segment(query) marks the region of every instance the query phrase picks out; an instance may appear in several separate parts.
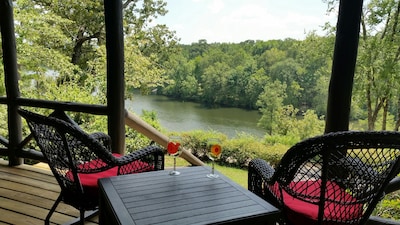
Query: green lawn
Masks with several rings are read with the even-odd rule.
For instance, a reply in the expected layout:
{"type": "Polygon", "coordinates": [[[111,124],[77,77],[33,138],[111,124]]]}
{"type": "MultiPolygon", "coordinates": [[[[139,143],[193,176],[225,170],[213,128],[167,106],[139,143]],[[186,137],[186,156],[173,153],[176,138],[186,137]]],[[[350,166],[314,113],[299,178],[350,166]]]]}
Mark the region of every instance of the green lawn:
{"type": "MultiPolygon", "coordinates": [[[[231,167],[227,167],[223,166],[215,165],[215,169],[240,185],[247,189],[247,177],[248,173],[247,170],[240,169],[231,167]]],[[[211,164],[208,165],[211,167],[211,164]]]]}

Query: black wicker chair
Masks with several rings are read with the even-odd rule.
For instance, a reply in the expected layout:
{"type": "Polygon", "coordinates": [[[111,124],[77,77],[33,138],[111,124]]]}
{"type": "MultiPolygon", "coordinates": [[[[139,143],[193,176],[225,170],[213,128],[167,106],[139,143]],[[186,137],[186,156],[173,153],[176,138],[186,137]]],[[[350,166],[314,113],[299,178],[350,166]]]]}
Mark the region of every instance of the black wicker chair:
{"type": "Polygon", "coordinates": [[[281,160],[280,164],[275,169],[263,160],[259,159],[252,160],[249,165],[248,186],[249,190],[260,196],[282,210],[283,217],[281,221],[282,224],[322,224],[326,225],[351,224],[365,224],[377,204],[383,198],[386,186],[400,171],[400,132],[387,132],[383,131],[369,132],[345,131],[341,132],[331,133],[308,139],[297,144],[288,150],[281,160]]]}
{"type": "Polygon", "coordinates": [[[20,115],[25,118],[31,131],[61,188],[60,195],[50,210],[45,220],[45,224],[49,224],[50,218],[58,205],[61,201],[74,207],[80,211],[80,216],[79,220],[80,224],[84,224],[86,210],[97,210],[98,206],[98,186],[97,181],[99,178],[164,169],[164,154],[163,149],[154,145],[135,151],[133,153],[123,156],[111,152],[110,147],[110,139],[108,135],[101,133],[87,134],[75,124],[70,121],[66,115],[62,113],[57,113],[47,117],[24,110],[19,110],[20,115]]]}

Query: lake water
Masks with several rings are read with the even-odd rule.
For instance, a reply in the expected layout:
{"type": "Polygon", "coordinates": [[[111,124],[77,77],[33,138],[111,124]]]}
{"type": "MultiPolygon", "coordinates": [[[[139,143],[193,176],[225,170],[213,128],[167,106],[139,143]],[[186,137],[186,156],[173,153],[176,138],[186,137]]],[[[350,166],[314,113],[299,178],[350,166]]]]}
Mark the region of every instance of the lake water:
{"type": "Polygon", "coordinates": [[[261,116],[257,110],[250,110],[252,111],[236,108],[205,108],[200,104],[189,102],[178,101],[164,96],[154,95],[145,95],[135,94],[133,99],[125,101],[125,107],[138,115],[142,115],[142,110],[151,111],[155,111],[161,126],[167,130],[182,132],[180,131],[203,130],[214,130],[225,134],[230,138],[235,137],[238,132],[241,133],[243,132],[251,134],[258,137],[264,137],[265,131],[257,126],[257,123],[261,116]]]}

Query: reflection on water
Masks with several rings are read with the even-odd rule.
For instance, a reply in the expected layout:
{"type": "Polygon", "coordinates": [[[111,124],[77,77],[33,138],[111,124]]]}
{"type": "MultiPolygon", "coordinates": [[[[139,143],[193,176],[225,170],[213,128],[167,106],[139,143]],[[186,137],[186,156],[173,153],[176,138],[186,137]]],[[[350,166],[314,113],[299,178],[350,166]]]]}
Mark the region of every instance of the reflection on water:
{"type": "Polygon", "coordinates": [[[208,109],[197,103],[177,101],[164,96],[152,95],[143,96],[139,94],[135,94],[133,99],[125,102],[127,109],[134,112],[138,115],[142,115],[142,110],[151,111],[155,111],[162,127],[168,130],[173,131],[207,130],[213,130],[223,133],[232,138],[238,133],[244,132],[259,137],[264,136],[265,132],[261,128],[257,127],[257,123],[260,118],[260,114],[255,110],[251,111],[235,108],[224,108],[208,109]]]}

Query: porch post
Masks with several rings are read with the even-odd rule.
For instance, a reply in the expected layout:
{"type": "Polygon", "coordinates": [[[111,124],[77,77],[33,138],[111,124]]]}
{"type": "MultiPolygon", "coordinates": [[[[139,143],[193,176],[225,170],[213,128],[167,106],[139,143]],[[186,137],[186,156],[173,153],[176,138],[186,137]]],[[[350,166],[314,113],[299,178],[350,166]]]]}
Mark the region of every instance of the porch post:
{"type": "Polygon", "coordinates": [[[327,113],[325,129],[325,133],[337,131],[344,131],[349,129],[349,119],[352,93],[353,81],[357,55],[359,39],[360,24],[363,0],[340,0],[339,12],[338,19],[333,64],[328,96],[327,113]]]}
{"type": "Polygon", "coordinates": [[[18,84],[18,79],[17,58],[15,36],[14,25],[13,4],[12,0],[0,0],[0,24],[2,41],[3,59],[5,78],[5,83],[7,99],[8,121],[9,143],[8,149],[10,150],[9,159],[9,164],[10,166],[23,164],[23,159],[17,157],[17,147],[22,139],[21,119],[17,112],[18,106],[15,101],[20,95],[18,84]]]}
{"type": "Polygon", "coordinates": [[[108,132],[112,140],[112,146],[113,152],[123,154],[125,151],[125,117],[124,94],[124,42],[123,35],[122,12],[122,0],[104,0],[105,14],[106,39],[107,59],[107,91],[108,123],[108,132]]]}

